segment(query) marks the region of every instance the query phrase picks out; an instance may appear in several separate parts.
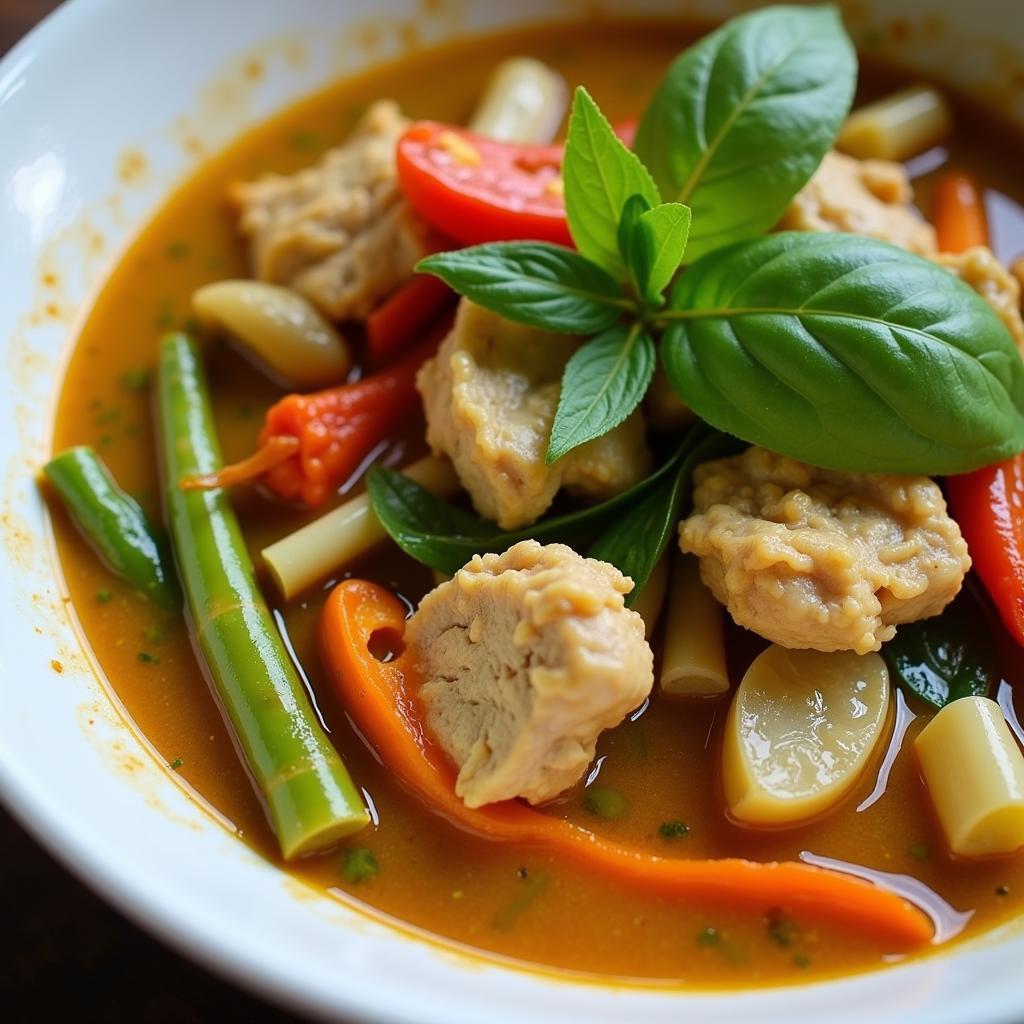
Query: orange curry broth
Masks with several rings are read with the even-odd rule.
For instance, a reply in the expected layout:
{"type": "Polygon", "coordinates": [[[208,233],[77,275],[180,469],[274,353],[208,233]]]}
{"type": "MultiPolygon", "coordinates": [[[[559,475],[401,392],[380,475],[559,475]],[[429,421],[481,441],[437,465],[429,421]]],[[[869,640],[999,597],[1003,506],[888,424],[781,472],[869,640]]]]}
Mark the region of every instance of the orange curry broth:
{"type": "MultiPolygon", "coordinates": [[[[343,850],[287,867],[311,886],[350,897],[436,935],[524,961],[574,970],[706,986],[773,984],[846,973],[890,962],[869,938],[758,915],[679,906],[587,874],[553,856],[493,844],[459,833],[400,790],[363,746],[323,679],[315,641],[316,619],[327,587],[277,611],[315,693],[317,705],[354,777],[371,795],[381,823],[349,843],[370,848],[381,867],[375,878],[353,886],[342,875],[343,850]]],[[[54,447],[93,443],[121,483],[158,516],[158,484],[145,374],[152,369],[160,332],[187,322],[190,292],[201,283],[245,273],[244,258],[223,201],[226,184],[270,169],[292,172],[341,139],[368,101],[394,96],[411,115],[464,121],[497,59],[528,52],[560,69],[570,83],[585,82],[612,120],[638,114],[667,63],[694,35],[678,25],[592,24],[508,34],[419,54],[333,86],[252,131],[206,166],[171,198],[122,259],[101,293],[73,351],[59,406],[54,447]]],[[[718,780],[720,732],[727,705],[722,701],[674,704],[654,698],[645,713],[601,737],[599,783],[621,791],[629,808],[617,821],[594,819],[577,787],[552,809],[650,851],[668,855],[789,859],[805,851],[917,877],[973,918],[964,934],[981,931],[1016,914],[1024,896],[1024,859],[955,864],[945,855],[915,766],[905,744],[883,798],[863,813],[854,810],[874,785],[877,762],[836,814],[804,827],[776,832],[745,831],[726,821],[718,780]],[[684,821],[690,832],[671,841],[659,835],[660,823],[684,821]]],[[[60,512],[55,513],[57,539],[68,590],[95,657],[129,714],[160,753],[262,856],[279,859],[260,804],[237,759],[180,620],[162,615],[103,569],[60,512]]],[[[276,388],[224,345],[210,344],[208,362],[221,441],[228,461],[250,452],[276,388]]],[[[252,553],[309,519],[244,490],[235,496],[252,553]]],[[[998,189],[1006,188],[1018,160],[1002,162],[973,117],[963,117],[955,160],[998,189]]],[[[430,585],[430,574],[386,546],[353,570],[416,600],[430,585]]],[[[733,666],[737,677],[757,645],[737,632],[733,666]]],[[[865,92],[887,92],[895,79],[874,77],[865,92]]],[[[402,459],[401,441],[389,453],[402,459]]]]}

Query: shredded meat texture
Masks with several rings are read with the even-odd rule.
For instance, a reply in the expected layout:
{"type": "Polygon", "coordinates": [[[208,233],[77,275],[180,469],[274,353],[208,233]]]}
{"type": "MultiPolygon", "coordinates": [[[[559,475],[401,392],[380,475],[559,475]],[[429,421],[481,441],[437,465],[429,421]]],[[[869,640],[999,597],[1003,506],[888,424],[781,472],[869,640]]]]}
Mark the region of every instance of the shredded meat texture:
{"type": "Polygon", "coordinates": [[[653,653],[644,638],[643,619],[623,605],[633,583],[610,564],[583,557],[562,544],[543,545],[531,540],[520,542],[502,554],[480,555],[425,597],[407,625],[406,639],[423,676],[419,697],[428,731],[458,768],[456,792],[470,808],[519,796],[534,804],[550,799],[577,783],[594,757],[596,740],[601,731],[617,724],[649,695],[653,682],[653,653]]]}
{"type": "Polygon", "coordinates": [[[291,286],[315,304],[328,317],[338,319],[363,318],[386,295],[412,276],[414,264],[429,250],[428,232],[402,199],[397,180],[395,153],[398,138],[409,123],[393,101],[382,100],[372,104],[346,143],[327,152],[316,165],[291,175],[266,175],[256,182],[234,184],[228,194],[239,215],[239,231],[249,242],[253,275],[261,280],[291,286]]]}
{"type": "Polygon", "coordinates": [[[580,447],[548,466],[544,458],[559,396],[562,371],[581,340],[510,322],[463,299],[453,328],[434,357],[421,370],[416,384],[423,398],[427,424],[427,441],[434,453],[448,455],[479,513],[508,530],[531,524],[547,510],[561,486],[583,499],[601,500],[622,492],[648,475],[652,464],[639,411],[611,432],[580,447]]]}
{"type": "Polygon", "coordinates": [[[912,203],[912,189],[905,170],[900,164],[881,160],[861,160],[830,150],[813,177],[795,197],[779,225],[783,229],[809,231],[843,231],[884,240],[928,257],[936,252],[935,232],[931,225],[924,221],[912,203]]]}
{"type": "Polygon", "coordinates": [[[948,514],[940,488],[927,477],[842,473],[818,469],[758,448],[751,448],[739,456],[707,463],[695,470],[694,512],[680,526],[680,547],[699,556],[702,578],[738,623],[783,646],[824,651],[851,650],[861,654],[877,650],[894,635],[896,625],[937,615],[958,593],[971,562],[957,523],[948,514]]]}
{"type": "Polygon", "coordinates": [[[986,246],[978,246],[956,254],[940,254],[935,257],[940,264],[962,279],[989,303],[1008,329],[1019,349],[1024,349],[1024,321],[1021,314],[1021,285],[1019,280],[1007,270],[986,246]]]}

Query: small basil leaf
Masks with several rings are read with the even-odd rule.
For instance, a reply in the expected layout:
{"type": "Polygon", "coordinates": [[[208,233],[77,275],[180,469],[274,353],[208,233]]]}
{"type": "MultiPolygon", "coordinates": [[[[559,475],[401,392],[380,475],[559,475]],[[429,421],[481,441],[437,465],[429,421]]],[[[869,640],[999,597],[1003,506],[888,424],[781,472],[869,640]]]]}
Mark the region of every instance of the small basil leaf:
{"type": "Polygon", "coordinates": [[[586,90],[581,87],[576,90],[570,118],[562,170],[566,211],[570,232],[580,252],[623,282],[628,278],[628,270],[617,246],[617,231],[622,210],[628,198],[635,194],[642,195],[651,206],[661,201],[651,177],[636,155],[623,144],[586,90]]]}
{"type": "Polygon", "coordinates": [[[641,221],[642,214],[651,209],[649,202],[642,195],[636,194],[628,199],[623,208],[617,234],[618,247],[628,269],[630,277],[638,295],[645,296],[648,290],[648,284],[655,257],[654,234],[648,223],[641,221]]]}
{"type": "Polygon", "coordinates": [[[688,254],[693,259],[731,242],[763,233],[776,223],[792,196],[803,186],[833,142],[852,100],[856,78],[856,55],[834,6],[806,7],[773,6],[733,19],[683,53],[671,66],[640,123],[634,149],[651,172],[663,196],[689,204],[695,213],[688,254]]]}
{"type": "Polygon", "coordinates": [[[697,424],[685,437],[676,455],[653,474],[630,489],[600,504],[542,521],[518,531],[502,531],[493,523],[479,519],[446,503],[403,474],[374,465],[367,474],[367,488],[375,514],[393,540],[411,557],[441,572],[452,574],[462,567],[477,553],[500,552],[523,539],[535,539],[541,543],[562,542],[582,551],[607,526],[632,507],[646,494],[677,473],[680,462],[692,448],[707,436],[707,428],[697,424]]]}
{"type": "Polygon", "coordinates": [[[1024,448],[1024,366],[1007,330],[981,296],[933,262],[882,242],[841,233],[783,233],[734,245],[701,258],[682,274],[659,321],[671,325],[662,337],[662,359],[675,392],[695,413],[716,427],[774,451],[826,468],[853,471],[941,474],[964,472],[1010,457],[1024,448]]]}
{"type": "Polygon", "coordinates": [[[486,244],[434,254],[420,261],[416,269],[439,277],[460,294],[508,319],[556,332],[594,334],[611,326],[628,304],[615,280],[599,267],[571,249],[540,242],[507,242],[486,244]]]}
{"type": "Polygon", "coordinates": [[[653,340],[640,324],[618,324],[581,346],[568,361],[563,374],[559,403],[555,415],[546,456],[547,463],[552,463],[580,445],[606,434],[625,420],[642,401],[654,372],[656,358],[653,340]]]}
{"type": "Polygon", "coordinates": [[[634,581],[634,588],[626,598],[626,605],[632,605],[639,596],[655,567],[676,534],[681,517],[686,514],[686,507],[691,491],[690,485],[693,469],[700,463],[737,452],[743,447],[741,442],[720,433],[703,431],[699,437],[677,460],[675,473],[664,478],[609,527],[588,551],[589,556],[612,564],[634,581]]]}
{"type": "Polygon", "coordinates": [[[691,209],[680,203],[664,203],[642,214],[640,218],[641,222],[650,226],[653,243],[653,260],[644,296],[656,306],[664,303],[662,293],[682,263],[686,251],[691,222],[691,209]]]}
{"type": "Polygon", "coordinates": [[[895,638],[883,646],[883,654],[890,668],[903,687],[935,708],[941,708],[953,700],[967,696],[983,696],[988,692],[995,667],[992,656],[993,640],[984,612],[966,588],[940,616],[899,626],[895,638]]]}

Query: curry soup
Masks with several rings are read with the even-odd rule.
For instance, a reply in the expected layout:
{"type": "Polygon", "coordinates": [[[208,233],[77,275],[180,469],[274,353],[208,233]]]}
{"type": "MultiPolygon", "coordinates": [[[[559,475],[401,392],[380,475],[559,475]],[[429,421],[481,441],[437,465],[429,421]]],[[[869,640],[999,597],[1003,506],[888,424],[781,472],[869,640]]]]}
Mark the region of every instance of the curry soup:
{"type": "MultiPolygon", "coordinates": [[[[103,567],[63,511],[55,509],[54,520],[64,577],[86,640],[127,713],[160,754],[252,847],[313,887],[366,906],[446,940],[533,964],[625,978],[726,987],[787,983],[854,972],[900,960],[868,932],[805,917],[785,907],[764,906],[757,911],[707,900],[677,901],[587,869],[550,850],[488,841],[433,813],[368,750],[322,666],[316,630],[324,600],[339,578],[365,578],[392,589],[412,608],[435,583],[431,571],[386,542],[322,584],[284,603],[268,579],[260,578],[318,715],[372,809],[373,825],[328,851],[283,863],[261,803],[236,753],[180,615],[162,610],[103,567]]],[[[596,23],[504,34],[419,53],[339,83],[253,130],[206,165],[175,193],[121,258],[77,338],[60,399],[54,448],[92,444],[121,486],[158,522],[161,506],[150,388],[161,334],[191,326],[190,296],[201,284],[247,274],[246,252],[224,198],[230,184],[272,170],[286,175],[308,165],[346,136],[370,102],[390,96],[411,116],[463,124],[498,61],[526,53],[559,70],[569,84],[584,83],[613,123],[639,115],[671,59],[698,35],[675,24],[596,23]]],[[[1019,858],[961,860],[947,854],[910,743],[934,712],[912,696],[905,702],[915,716],[898,753],[888,747],[898,698],[887,711],[886,733],[853,788],[832,812],[787,828],[745,828],[725,814],[720,769],[729,697],[674,702],[659,695],[657,684],[649,700],[600,737],[587,780],[544,805],[542,811],[657,856],[797,860],[805,852],[921,881],[935,897],[930,904],[950,939],[977,935],[1019,915],[1024,897],[1024,862],[1019,858]]],[[[1004,131],[995,132],[972,110],[957,108],[956,135],[915,186],[927,211],[932,177],[946,162],[973,172],[997,200],[994,233],[1003,258],[1013,257],[1024,239],[1020,190],[1004,131]]],[[[266,410],[283,392],[227,343],[207,339],[204,350],[217,428],[227,463],[243,458],[256,447],[266,410]]],[[[259,568],[261,548],[326,510],[303,510],[252,487],[232,494],[248,547],[259,568]]],[[[425,451],[421,420],[404,423],[377,454],[387,465],[402,466],[425,451]]],[[[766,641],[730,624],[728,636],[729,676],[735,684],[766,641]]],[[[996,676],[1013,696],[1019,691],[1019,650],[1000,633],[1001,669],[996,676]]],[[[885,95],[900,84],[897,77],[867,68],[861,72],[861,97],[885,95]]],[[[361,487],[354,477],[331,504],[361,487]]]]}

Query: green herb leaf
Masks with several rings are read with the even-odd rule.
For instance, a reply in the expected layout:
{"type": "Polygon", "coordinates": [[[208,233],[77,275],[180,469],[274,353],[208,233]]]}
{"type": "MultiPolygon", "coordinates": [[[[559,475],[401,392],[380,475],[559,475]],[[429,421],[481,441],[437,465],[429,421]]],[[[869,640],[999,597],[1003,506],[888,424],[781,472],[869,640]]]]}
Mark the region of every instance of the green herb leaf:
{"type": "Polygon", "coordinates": [[[718,428],[785,455],[836,470],[941,474],[964,472],[1012,456],[1024,446],[1024,366],[1008,332],[982,297],[935,263],[880,241],[845,234],[790,232],[738,244],[701,258],[681,276],[659,321],[669,324],[660,349],[673,389],[696,414],[718,428]]]}
{"type": "Polygon", "coordinates": [[[342,870],[343,877],[350,883],[356,885],[364,883],[376,877],[379,872],[379,864],[373,852],[365,847],[353,847],[346,850],[342,870]]]}
{"type": "Polygon", "coordinates": [[[966,588],[940,616],[899,626],[895,637],[883,646],[883,654],[891,670],[904,688],[935,708],[941,708],[953,700],[967,696],[982,696],[987,694],[994,671],[992,635],[984,612],[966,588]]]}
{"type": "Polygon", "coordinates": [[[640,218],[641,223],[649,225],[653,239],[654,257],[644,295],[657,306],[663,303],[662,293],[682,263],[686,251],[691,223],[691,209],[682,203],[664,203],[642,214],[640,218]]]}
{"type": "Polygon", "coordinates": [[[623,207],[631,195],[640,194],[652,205],[659,203],[660,198],[651,176],[636,155],[623,144],[586,90],[580,86],[576,91],[569,123],[562,171],[566,211],[570,232],[580,252],[624,282],[629,273],[617,245],[617,231],[623,207]]]}
{"type": "Polygon", "coordinates": [[[627,326],[619,323],[586,343],[573,354],[564,370],[559,401],[545,459],[550,464],[580,445],[607,433],[624,421],[642,401],[654,372],[656,358],[653,340],[640,323],[627,326]]]}
{"type": "Polygon", "coordinates": [[[672,64],[641,121],[634,146],[664,196],[691,205],[695,218],[688,252],[693,259],[733,241],[761,234],[776,223],[792,196],[805,184],[834,140],[852,100],[856,79],[856,55],[834,6],[804,7],[773,6],[732,20],[687,50],[672,64]]]}
{"type": "Polygon", "coordinates": [[[486,244],[433,254],[420,261],[416,270],[431,273],[443,280],[461,295],[509,319],[547,330],[569,333],[593,334],[609,328],[629,305],[616,281],[603,270],[578,253],[564,247],[538,242],[508,242],[486,244]]]}
{"type": "Polygon", "coordinates": [[[590,557],[611,563],[634,581],[634,588],[626,598],[626,605],[632,605],[643,590],[654,568],[675,536],[679,521],[685,513],[685,503],[691,494],[690,482],[695,465],[736,451],[739,446],[735,439],[716,432],[708,432],[700,424],[688,434],[688,441],[673,460],[674,472],[666,475],[653,487],[632,503],[628,509],[610,525],[588,552],[590,557]]]}
{"type": "Polygon", "coordinates": [[[610,787],[599,785],[591,785],[584,792],[584,806],[590,814],[608,820],[615,820],[624,817],[628,810],[628,804],[624,796],[617,790],[610,787]]]}
{"type": "Polygon", "coordinates": [[[663,822],[660,826],[658,830],[661,837],[667,840],[673,840],[685,837],[690,834],[690,826],[680,821],[675,820],[663,822]]]}
{"type": "Polygon", "coordinates": [[[409,555],[420,562],[449,575],[461,568],[477,553],[501,552],[519,541],[532,538],[542,543],[563,542],[581,550],[626,511],[632,509],[642,497],[668,479],[675,479],[684,456],[707,436],[706,429],[698,425],[687,434],[678,453],[649,477],[629,490],[600,504],[541,521],[518,531],[502,531],[493,523],[482,520],[443,501],[403,474],[375,465],[367,473],[367,488],[375,514],[393,540],[409,555]]]}
{"type": "Polygon", "coordinates": [[[648,285],[655,258],[655,240],[650,224],[641,220],[642,214],[652,209],[649,203],[642,195],[636,194],[628,198],[623,208],[617,234],[617,244],[627,268],[637,294],[646,298],[648,291],[648,285]]]}

